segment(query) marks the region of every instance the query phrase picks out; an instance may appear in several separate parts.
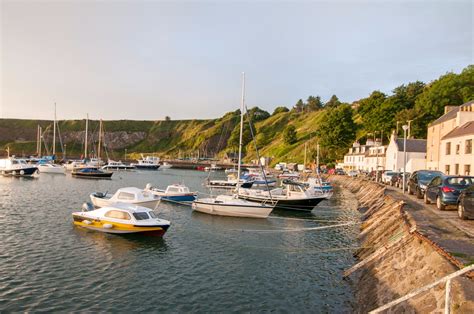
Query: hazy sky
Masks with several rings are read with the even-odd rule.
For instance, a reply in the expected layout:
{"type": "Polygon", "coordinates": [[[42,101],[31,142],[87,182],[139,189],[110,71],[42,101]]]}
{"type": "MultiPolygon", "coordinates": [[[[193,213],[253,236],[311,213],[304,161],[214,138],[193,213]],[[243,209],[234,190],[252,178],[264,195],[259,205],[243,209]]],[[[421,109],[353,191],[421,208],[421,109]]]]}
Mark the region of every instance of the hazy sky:
{"type": "Polygon", "coordinates": [[[298,99],[320,94],[325,101],[334,93],[342,100],[350,102],[366,96],[376,88],[388,93],[399,84],[417,80],[429,81],[448,71],[458,72],[473,61],[473,1],[425,1],[413,2],[389,1],[267,2],[136,1],[1,1],[1,92],[0,117],[33,118],[51,119],[53,114],[53,103],[57,102],[59,118],[83,118],[88,112],[92,118],[117,119],[162,119],[168,114],[172,119],[214,118],[239,107],[241,71],[245,71],[247,78],[247,102],[249,106],[257,105],[271,112],[278,105],[292,106],[298,99]]]}

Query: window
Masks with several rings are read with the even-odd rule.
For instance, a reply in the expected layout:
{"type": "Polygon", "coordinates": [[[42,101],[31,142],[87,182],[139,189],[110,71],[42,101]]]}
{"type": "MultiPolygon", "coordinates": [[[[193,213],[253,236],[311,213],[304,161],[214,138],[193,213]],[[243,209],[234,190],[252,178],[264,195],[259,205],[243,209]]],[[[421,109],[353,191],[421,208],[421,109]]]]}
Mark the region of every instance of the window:
{"type": "Polygon", "coordinates": [[[149,219],[149,217],[147,213],[145,212],[140,212],[136,213],[133,213],[133,217],[134,216],[136,220],[145,220],[149,219]]]}
{"type": "Polygon", "coordinates": [[[450,155],[451,153],[451,144],[452,143],[448,142],[446,144],[446,155],[450,155]]]}
{"type": "Polygon", "coordinates": [[[448,176],[450,173],[450,165],[446,165],[445,168],[445,172],[448,176]]]}
{"type": "Polygon", "coordinates": [[[457,185],[466,186],[470,185],[474,183],[474,181],[472,178],[468,177],[456,177],[452,178],[447,179],[448,185],[457,185]]]}
{"type": "Polygon", "coordinates": [[[471,165],[464,165],[464,175],[465,175],[469,176],[470,174],[470,169],[471,171],[470,166],[471,165]]]}
{"type": "Polygon", "coordinates": [[[157,218],[157,217],[153,211],[150,211],[149,214],[151,218],[157,218]]]}
{"type": "Polygon", "coordinates": [[[115,210],[111,210],[111,211],[106,212],[104,216],[110,218],[120,219],[125,220],[129,220],[131,219],[130,215],[126,212],[115,210]]]}
{"type": "Polygon", "coordinates": [[[455,175],[459,175],[459,164],[455,164],[455,175]]]}
{"type": "Polygon", "coordinates": [[[456,155],[459,155],[460,151],[460,144],[457,144],[456,147],[456,155]]]}
{"type": "Polygon", "coordinates": [[[472,139],[470,139],[465,141],[465,154],[471,154],[472,152],[472,139]]]}
{"type": "Polygon", "coordinates": [[[121,200],[133,200],[135,199],[135,195],[131,193],[125,192],[120,192],[117,198],[121,200]]]}

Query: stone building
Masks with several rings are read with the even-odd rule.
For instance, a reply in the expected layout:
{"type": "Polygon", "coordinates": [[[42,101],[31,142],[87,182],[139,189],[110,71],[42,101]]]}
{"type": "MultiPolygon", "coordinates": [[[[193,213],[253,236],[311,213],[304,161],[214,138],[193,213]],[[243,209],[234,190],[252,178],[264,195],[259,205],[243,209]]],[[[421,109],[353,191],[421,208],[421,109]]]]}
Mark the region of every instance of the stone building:
{"type": "Polygon", "coordinates": [[[443,171],[445,174],[454,175],[470,175],[474,174],[474,156],[473,152],[474,130],[474,120],[455,128],[441,139],[440,151],[439,170],[443,171]]]}
{"type": "MultiPolygon", "coordinates": [[[[446,106],[444,115],[429,124],[427,132],[427,161],[426,163],[427,169],[434,170],[446,171],[446,164],[442,160],[445,156],[449,156],[449,165],[461,165],[468,164],[467,161],[461,160],[464,158],[474,158],[472,155],[464,154],[460,154],[446,155],[446,145],[451,145],[451,141],[446,141],[443,146],[442,139],[455,129],[461,129],[465,124],[474,120],[474,101],[470,101],[460,106],[446,106]]],[[[454,173],[450,166],[449,173],[454,173]]],[[[465,143],[458,144],[462,146],[468,145],[465,143]]],[[[453,151],[457,148],[453,146],[453,151]]],[[[470,171],[472,174],[472,165],[470,171]]]]}

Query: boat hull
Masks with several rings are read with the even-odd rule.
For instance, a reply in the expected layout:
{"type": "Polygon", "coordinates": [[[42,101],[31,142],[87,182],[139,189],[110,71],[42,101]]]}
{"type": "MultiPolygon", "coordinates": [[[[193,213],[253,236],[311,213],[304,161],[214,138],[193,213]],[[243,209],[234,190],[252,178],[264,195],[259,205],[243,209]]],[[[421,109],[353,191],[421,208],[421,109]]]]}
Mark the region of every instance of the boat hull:
{"type": "Polygon", "coordinates": [[[159,236],[163,236],[169,228],[169,225],[143,226],[130,224],[126,224],[109,221],[102,219],[93,219],[73,214],[73,220],[74,225],[82,227],[88,229],[102,232],[106,233],[119,234],[134,234],[138,233],[146,235],[159,236]]]}
{"type": "Polygon", "coordinates": [[[109,179],[114,174],[112,173],[100,173],[102,174],[96,173],[92,174],[76,172],[72,172],[72,176],[79,178],[99,179],[109,179]]]}
{"type": "Polygon", "coordinates": [[[194,201],[192,206],[195,211],[208,214],[222,216],[234,217],[255,218],[267,218],[273,209],[272,207],[252,206],[233,205],[227,204],[212,204],[198,201],[194,201]]]}
{"type": "Polygon", "coordinates": [[[161,167],[158,165],[142,165],[136,164],[133,166],[137,169],[142,170],[157,170],[161,167]]]}
{"type": "MultiPolygon", "coordinates": [[[[295,199],[280,199],[274,198],[276,199],[272,199],[277,202],[274,209],[281,210],[304,211],[312,211],[319,203],[326,198],[320,197],[322,198],[317,198],[295,199]]],[[[267,200],[262,198],[245,195],[239,195],[239,198],[254,202],[262,202],[267,200]]]]}
{"type": "Polygon", "coordinates": [[[26,177],[34,175],[37,172],[38,168],[36,167],[27,167],[29,168],[15,169],[11,169],[7,170],[5,169],[0,171],[1,174],[6,177],[12,176],[13,177],[26,177]]]}

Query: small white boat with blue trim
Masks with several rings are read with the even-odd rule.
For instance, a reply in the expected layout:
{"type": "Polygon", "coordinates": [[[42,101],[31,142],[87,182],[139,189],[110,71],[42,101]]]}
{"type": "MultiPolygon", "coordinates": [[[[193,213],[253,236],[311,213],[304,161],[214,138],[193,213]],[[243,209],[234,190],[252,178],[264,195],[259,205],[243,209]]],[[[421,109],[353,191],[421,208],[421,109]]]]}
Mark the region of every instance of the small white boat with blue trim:
{"type": "Polygon", "coordinates": [[[38,172],[38,167],[27,164],[25,160],[21,159],[17,159],[14,157],[10,157],[5,159],[0,159],[0,174],[4,176],[23,177],[31,176],[38,172]]]}
{"type": "Polygon", "coordinates": [[[92,202],[95,207],[104,207],[109,206],[113,204],[119,203],[123,203],[146,207],[153,209],[155,208],[160,200],[160,197],[153,194],[148,191],[142,190],[138,188],[134,187],[125,187],[117,190],[115,194],[103,193],[97,192],[90,194],[90,198],[92,202]]]}
{"type": "Polygon", "coordinates": [[[188,187],[182,184],[175,184],[167,186],[165,190],[154,187],[149,183],[145,186],[145,191],[148,191],[154,195],[160,197],[163,201],[180,202],[191,202],[197,199],[197,192],[191,192],[188,187]]]}

